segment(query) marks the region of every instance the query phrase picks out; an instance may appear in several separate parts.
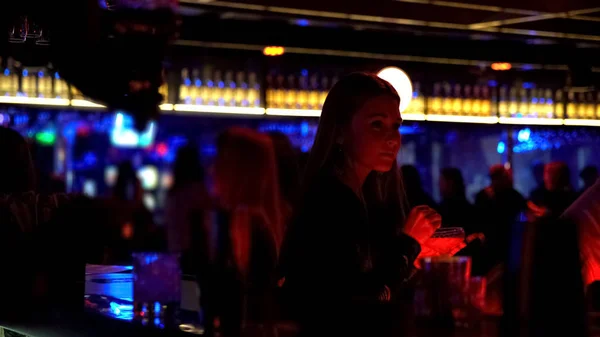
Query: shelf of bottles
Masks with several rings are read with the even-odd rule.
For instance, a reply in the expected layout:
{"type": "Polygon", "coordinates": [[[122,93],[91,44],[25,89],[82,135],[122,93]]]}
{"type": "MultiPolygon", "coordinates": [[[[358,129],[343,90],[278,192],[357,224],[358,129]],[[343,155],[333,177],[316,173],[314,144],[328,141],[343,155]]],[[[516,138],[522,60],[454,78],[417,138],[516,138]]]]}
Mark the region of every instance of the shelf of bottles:
{"type": "MultiPolygon", "coordinates": [[[[600,126],[600,92],[577,92],[540,88],[532,84],[513,86],[491,86],[479,84],[462,84],[443,82],[434,83],[426,96],[421,83],[413,82],[413,99],[402,115],[405,120],[441,122],[497,124],[599,126],[600,126]]],[[[185,68],[181,70],[181,82],[171,82],[176,85],[170,88],[166,83],[159,89],[163,97],[176,97],[176,102],[165,102],[159,107],[167,113],[195,115],[200,114],[225,114],[318,117],[328,92],[337,80],[336,76],[331,77],[303,72],[298,76],[278,74],[265,76],[262,88],[257,73],[245,71],[221,70],[206,66],[201,68],[185,68]]],[[[105,108],[104,106],[88,100],[74,87],[70,86],[53,69],[15,66],[7,66],[0,75],[0,103],[11,104],[24,104],[38,106],[68,106],[84,108],[105,108]]]]}
{"type": "Polygon", "coordinates": [[[178,103],[173,106],[173,110],[178,113],[220,113],[231,114],[264,115],[265,110],[261,103],[261,88],[256,73],[240,71],[236,72],[232,71],[223,72],[219,70],[213,70],[210,66],[206,66],[201,69],[196,68],[192,69],[184,68],[181,72],[181,81],[178,92],[178,103]]]}

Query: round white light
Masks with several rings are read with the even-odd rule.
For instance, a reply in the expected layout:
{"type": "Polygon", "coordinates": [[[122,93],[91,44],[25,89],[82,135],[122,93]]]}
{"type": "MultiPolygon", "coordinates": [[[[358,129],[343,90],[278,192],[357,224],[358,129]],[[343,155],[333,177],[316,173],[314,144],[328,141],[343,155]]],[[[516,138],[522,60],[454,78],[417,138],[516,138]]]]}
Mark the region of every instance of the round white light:
{"type": "Polygon", "coordinates": [[[400,112],[404,112],[409,105],[413,95],[413,91],[411,81],[407,74],[399,68],[395,67],[387,67],[379,71],[378,77],[387,81],[395,88],[398,93],[400,97],[400,112]]]}

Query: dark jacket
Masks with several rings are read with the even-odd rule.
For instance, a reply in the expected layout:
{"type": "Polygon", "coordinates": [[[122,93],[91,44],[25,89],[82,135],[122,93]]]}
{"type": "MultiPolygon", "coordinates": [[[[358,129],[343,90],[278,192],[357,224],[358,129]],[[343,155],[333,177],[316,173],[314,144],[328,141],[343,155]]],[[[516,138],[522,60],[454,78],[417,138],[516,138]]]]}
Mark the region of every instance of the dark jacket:
{"type": "MultiPolygon", "coordinates": [[[[330,332],[340,333],[346,329],[355,332],[368,327],[381,327],[389,323],[385,318],[388,307],[403,283],[409,278],[414,260],[420,252],[419,244],[410,237],[398,233],[401,224],[391,223],[388,210],[372,207],[368,210],[350,188],[333,176],[323,175],[315,180],[306,194],[287,236],[282,249],[281,266],[285,281],[284,286],[286,297],[303,329],[308,335],[323,334],[330,332]]],[[[372,336],[375,330],[369,330],[372,336]]]]}

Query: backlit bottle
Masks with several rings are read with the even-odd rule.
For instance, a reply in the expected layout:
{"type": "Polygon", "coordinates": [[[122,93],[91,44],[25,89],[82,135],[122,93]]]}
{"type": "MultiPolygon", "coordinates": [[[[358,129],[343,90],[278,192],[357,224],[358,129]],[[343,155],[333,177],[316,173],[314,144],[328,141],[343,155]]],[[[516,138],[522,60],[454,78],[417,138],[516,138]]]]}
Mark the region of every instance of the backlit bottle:
{"type": "Polygon", "coordinates": [[[183,68],[181,72],[181,83],[179,89],[179,99],[180,103],[185,104],[191,104],[191,98],[190,94],[191,80],[189,75],[189,71],[187,68],[183,68]]]}
{"type": "Polygon", "coordinates": [[[482,89],[481,110],[480,115],[483,116],[487,117],[492,115],[492,105],[490,97],[489,89],[487,86],[483,86],[482,89]]]}
{"type": "Polygon", "coordinates": [[[327,96],[330,89],[330,85],[329,80],[327,76],[323,76],[321,79],[320,93],[319,104],[320,108],[318,109],[322,109],[322,107],[325,101],[327,96]]]}
{"type": "Polygon", "coordinates": [[[451,85],[449,83],[445,82],[443,85],[443,91],[442,108],[443,114],[448,115],[452,114],[452,109],[453,101],[451,89],[451,85]]]}
{"type": "Polygon", "coordinates": [[[598,92],[596,99],[596,119],[600,119],[600,92],[598,92]]]}
{"type": "Polygon", "coordinates": [[[216,103],[213,99],[213,92],[215,85],[212,76],[212,68],[209,66],[203,66],[202,82],[202,86],[200,88],[200,98],[204,105],[213,105],[216,103]]]}
{"type": "Polygon", "coordinates": [[[302,75],[299,79],[299,89],[297,97],[297,108],[302,109],[307,109],[309,104],[308,105],[309,96],[308,83],[308,79],[306,75],[302,75]]]}
{"type": "Polygon", "coordinates": [[[555,118],[557,118],[561,119],[565,117],[564,98],[563,90],[559,89],[556,91],[554,105],[555,111],[554,109],[555,114],[555,118]]]}
{"type": "Polygon", "coordinates": [[[233,77],[233,72],[228,70],[225,74],[225,84],[223,92],[223,96],[224,104],[227,106],[235,106],[234,92],[236,87],[233,77]]]}
{"type": "Polygon", "coordinates": [[[461,96],[462,95],[461,91],[461,87],[460,84],[455,84],[453,89],[452,102],[452,114],[456,115],[460,115],[462,114],[462,110],[463,100],[461,96]]]}
{"type": "Polygon", "coordinates": [[[540,104],[544,104],[544,113],[545,117],[549,118],[553,118],[555,117],[554,110],[554,101],[552,95],[552,90],[550,89],[546,89],[544,93],[544,102],[540,101],[540,104]]]}
{"type": "Polygon", "coordinates": [[[517,114],[519,109],[519,104],[517,100],[517,88],[513,86],[510,89],[509,99],[508,112],[511,117],[516,117],[517,114]]]}
{"type": "Polygon", "coordinates": [[[22,75],[21,92],[24,96],[31,97],[35,97],[37,96],[36,87],[36,79],[37,77],[35,73],[30,73],[29,69],[25,68],[22,71],[22,75]]]}
{"type": "Polygon", "coordinates": [[[245,74],[242,70],[236,73],[236,87],[234,95],[235,106],[247,107],[249,105],[246,93],[247,93],[248,89],[248,85],[245,81],[245,74]]]}
{"type": "Polygon", "coordinates": [[[568,119],[569,118],[576,119],[578,114],[578,104],[576,100],[575,95],[572,91],[568,93],[567,114],[568,119]]]}
{"type": "Polygon", "coordinates": [[[428,109],[427,113],[430,114],[441,114],[442,112],[442,101],[441,92],[442,88],[440,83],[434,83],[433,92],[432,96],[428,101],[428,109]]]}
{"type": "Polygon", "coordinates": [[[587,118],[586,117],[586,112],[587,104],[584,93],[579,93],[578,98],[577,110],[577,114],[578,118],[583,119],[587,118]]]}
{"type": "Polygon", "coordinates": [[[224,94],[225,83],[223,79],[222,72],[219,70],[215,70],[214,75],[214,79],[215,85],[212,91],[212,100],[215,101],[218,106],[223,106],[225,105],[224,94]]]}
{"type": "Polygon", "coordinates": [[[421,92],[420,87],[420,83],[415,81],[414,85],[413,98],[409,106],[410,110],[411,108],[411,113],[416,114],[424,114],[424,98],[421,92]]]}
{"type": "Polygon", "coordinates": [[[538,105],[539,100],[538,95],[538,90],[536,89],[531,89],[530,94],[529,104],[528,111],[528,115],[531,117],[538,117],[539,113],[538,109],[539,103],[538,105]]]}
{"type": "Polygon", "coordinates": [[[289,109],[298,109],[297,102],[298,104],[297,99],[298,89],[295,76],[293,74],[289,74],[287,78],[287,87],[285,93],[285,107],[289,109]]]}
{"type": "Polygon", "coordinates": [[[482,107],[481,106],[482,101],[481,100],[481,88],[479,85],[475,85],[473,89],[472,112],[472,114],[476,116],[480,116],[482,107]]]}
{"type": "Polygon", "coordinates": [[[278,108],[276,104],[275,95],[274,79],[272,74],[268,74],[267,76],[266,74],[266,101],[268,108],[278,108]]]}
{"type": "Polygon", "coordinates": [[[509,103],[507,97],[507,88],[503,86],[499,90],[499,95],[498,108],[500,117],[508,117],[510,116],[509,103]]]}
{"type": "Polygon", "coordinates": [[[593,98],[593,94],[590,92],[589,91],[586,95],[586,118],[593,119],[595,115],[595,103],[593,98]]]}
{"type": "Polygon", "coordinates": [[[308,108],[317,110],[322,108],[322,105],[320,103],[320,94],[318,85],[318,79],[317,74],[313,74],[310,78],[309,83],[308,108]]]}
{"type": "Polygon", "coordinates": [[[472,115],[473,111],[472,106],[473,106],[472,87],[469,85],[465,85],[464,90],[464,97],[462,110],[462,114],[467,115],[472,115]]]}
{"type": "Polygon", "coordinates": [[[518,114],[523,117],[527,116],[529,112],[529,99],[527,90],[525,88],[521,88],[519,91],[519,95],[520,101],[518,108],[518,114]]]}
{"type": "Polygon", "coordinates": [[[252,72],[250,72],[248,78],[248,87],[249,85],[248,93],[248,99],[250,106],[255,107],[261,107],[261,106],[260,83],[258,82],[256,73],[252,72]]]}
{"type": "Polygon", "coordinates": [[[276,107],[279,108],[285,108],[285,95],[284,82],[285,80],[283,75],[279,74],[276,78],[276,85],[274,93],[274,98],[276,107]]]}
{"type": "Polygon", "coordinates": [[[39,97],[44,97],[48,98],[52,97],[52,78],[48,73],[46,70],[39,70],[37,74],[38,90],[37,88],[38,96],[39,97]]]}
{"type": "Polygon", "coordinates": [[[202,82],[201,78],[200,71],[199,69],[193,69],[192,71],[191,84],[189,88],[189,93],[192,103],[197,105],[201,105],[205,104],[203,99],[201,95],[202,87],[202,82]]]}
{"type": "Polygon", "coordinates": [[[68,93],[68,86],[66,82],[61,78],[58,72],[54,72],[54,93],[53,97],[58,98],[68,99],[69,94],[68,93]]]}

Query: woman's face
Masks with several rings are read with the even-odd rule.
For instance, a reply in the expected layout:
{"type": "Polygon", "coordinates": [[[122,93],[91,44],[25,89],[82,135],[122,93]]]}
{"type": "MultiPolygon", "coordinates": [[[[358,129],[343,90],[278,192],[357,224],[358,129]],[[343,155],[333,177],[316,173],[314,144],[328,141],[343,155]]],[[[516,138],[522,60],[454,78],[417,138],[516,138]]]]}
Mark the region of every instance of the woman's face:
{"type": "Polygon", "coordinates": [[[349,154],[355,163],[365,169],[370,171],[385,172],[389,171],[396,160],[401,143],[401,138],[399,129],[402,121],[398,102],[392,98],[387,96],[379,96],[368,100],[352,119],[343,141],[344,147],[344,151],[349,154]]]}

